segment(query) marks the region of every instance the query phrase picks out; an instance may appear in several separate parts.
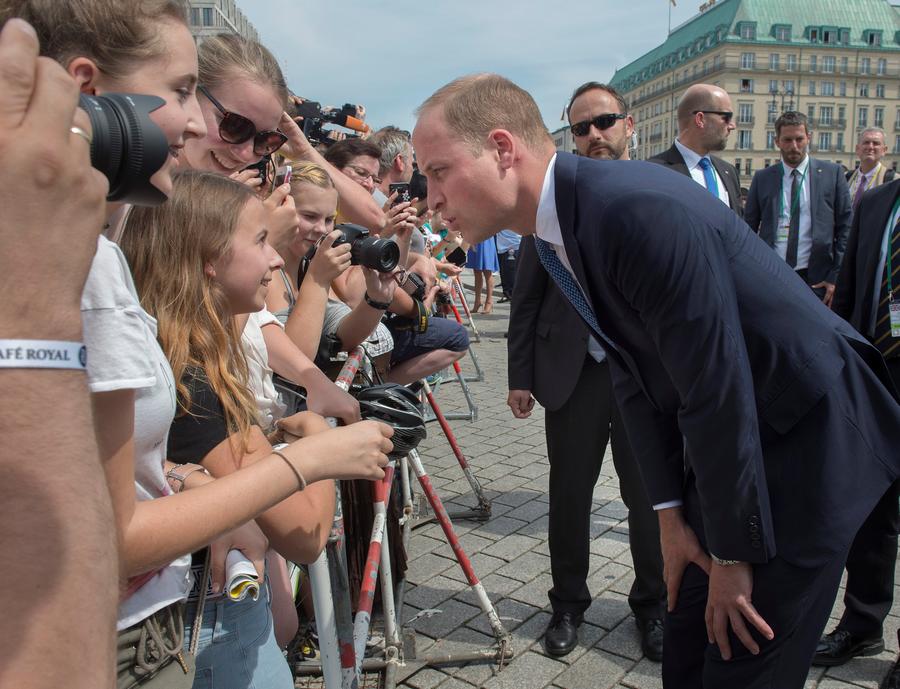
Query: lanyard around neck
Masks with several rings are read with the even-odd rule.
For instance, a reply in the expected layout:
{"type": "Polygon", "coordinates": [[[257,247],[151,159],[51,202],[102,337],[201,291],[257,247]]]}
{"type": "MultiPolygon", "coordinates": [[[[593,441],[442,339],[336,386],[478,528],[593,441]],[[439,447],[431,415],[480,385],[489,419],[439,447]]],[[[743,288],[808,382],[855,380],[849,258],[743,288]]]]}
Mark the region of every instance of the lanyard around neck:
{"type": "Polygon", "coordinates": [[[866,179],[866,184],[863,190],[867,191],[872,188],[880,168],[881,165],[879,161],[871,171],[869,176],[864,175],[860,169],[857,170],[857,180],[856,189],[857,191],[862,179],[866,179]]]}
{"type": "MultiPolygon", "coordinates": [[[[795,211],[799,207],[799,203],[802,192],[804,182],[810,167],[810,163],[808,161],[806,169],[801,176],[797,187],[797,191],[790,203],[790,213],[789,217],[792,217],[795,211]]],[[[782,190],[779,195],[779,217],[783,217],[784,203],[783,180],[782,182],[782,190]]],[[[782,160],[783,177],[786,170],[786,168],[782,160]]]]}
{"type": "Polygon", "coordinates": [[[887,288],[889,303],[893,301],[892,268],[892,244],[893,236],[896,230],[898,210],[900,210],[900,198],[898,198],[894,204],[892,213],[890,217],[893,222],[892,226],[888,231],[887,247],[886,254],[887,288]]]}

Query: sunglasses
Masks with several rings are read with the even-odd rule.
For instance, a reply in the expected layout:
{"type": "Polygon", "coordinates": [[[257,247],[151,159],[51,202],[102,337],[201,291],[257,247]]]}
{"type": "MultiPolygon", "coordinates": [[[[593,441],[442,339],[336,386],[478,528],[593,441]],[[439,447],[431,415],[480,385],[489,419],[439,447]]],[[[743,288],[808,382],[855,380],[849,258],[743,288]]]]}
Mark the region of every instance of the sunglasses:
{"type": "Polygon", "coordinates": [[[571,132],[576,136],[584,136],[589,133],[591,125],[602,131],[611,127],[619,120],[625,119],[628,115],[624,113],[608,113],[599,115],[589,120],[582,121],[571,125],[571,132]]]}
{"type": "Polygon", "coordinates": [[[734,115],[733,111],[723,111],[701,110],[694,110],[693,114],[701,113],[706,114],[713,114],[721,116],[723,120],[727,125],[731,121],[734,115]]]}
{"type": "Polygon", "coordinates": [[[213,97],[205,87],[199,84],[198,89],[222,114],[222,118],[219,124],[219,137],[228,144],[241,144],[253,139],[253,150],[255,154],[261,156],[270,155],[282,147],[287,141],[287,135],[277,130],[258,131],[254,123],[249,119],[239,114],[228,111],[213,97]]]}

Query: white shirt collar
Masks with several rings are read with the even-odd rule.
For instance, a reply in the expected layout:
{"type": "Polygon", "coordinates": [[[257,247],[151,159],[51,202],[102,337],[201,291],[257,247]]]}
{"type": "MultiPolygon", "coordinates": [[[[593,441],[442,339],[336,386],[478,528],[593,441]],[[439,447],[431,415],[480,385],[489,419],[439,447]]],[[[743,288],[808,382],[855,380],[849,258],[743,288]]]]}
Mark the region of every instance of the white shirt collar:
{"type": "Polygon", "coordinates": [[[782,158],[783,171],[785,177],[789,177],[793,169],[797,169],[801,175],[805,174],[809,164],[810,159],[808,153],[801,162],[796,168],[793,168],[786,163],[782,158]]]}
{"type": "Polygon", "coordinates": [[[548,165],[545,175],[536,215],[535,232],[538,238],[557,246],[563,246],[562,234],[557,212],[555,196],[555,165],[558,154],[554,154],[548,165]]]}
{"type": "Polygon", "coordinates": [[[686,165],[689,170],[698,167],[699,163],[701,159],[709,156],[702,156],[683,144],[676,138],[674,141],[676,147],[681,154],[684,160],[686,165]]]}

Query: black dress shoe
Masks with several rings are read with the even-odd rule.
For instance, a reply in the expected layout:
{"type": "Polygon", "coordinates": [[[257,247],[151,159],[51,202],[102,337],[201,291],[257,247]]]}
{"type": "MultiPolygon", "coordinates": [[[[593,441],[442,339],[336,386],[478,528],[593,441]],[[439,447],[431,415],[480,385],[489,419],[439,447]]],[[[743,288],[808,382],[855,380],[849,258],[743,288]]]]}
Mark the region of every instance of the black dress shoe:
{"type": "Polygon", "coordinates": [[[659,619],[647,618],[649,619],[636,619],[636,623],[640,632],[642,652],[649,660],[656,662],[661,662],[663,654],[663,621],[659,619]]]}
{"type": "Polygon", "coordinates": [[[836,629],[829,634],[822,636],[817,646],[812,665],[829,667],[842,665],[852,658],[858,656],[868,656],[880,654],[884,649],[884,640],[880,637],[866,639],[855,637],[845,630],[836,629]]]}
{"type": "Polygon", "coordinates": [[[577,643],[577,629],[583,620],[583,615],[567,612],[554,613],[544,635],[544,646],[547,653],[554,656],[565,656],[573,650],[577,643]]]}

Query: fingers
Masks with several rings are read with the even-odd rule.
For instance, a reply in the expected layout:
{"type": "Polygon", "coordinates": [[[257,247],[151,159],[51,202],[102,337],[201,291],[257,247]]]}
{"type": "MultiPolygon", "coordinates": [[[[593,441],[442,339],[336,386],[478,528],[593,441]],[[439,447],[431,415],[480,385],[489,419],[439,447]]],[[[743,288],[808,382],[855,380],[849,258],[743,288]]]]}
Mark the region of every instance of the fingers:
{"type": "Polygon", "coordinates": [[[263,581],[265,575],[266,565],[265,553],[264,551],[260,557],[253,557],[251,561],[257,573],[257,575],[260,581],[263,581]]]}
{"type": "Polygon", "coordinates": [[[759,653],[759,647],[750,633],[740,612],[736,611],[732,611],[728,616],[732,629],[740,642],[745,648],[749,650],[751,654],[756,655],[759,653]]]}
{"type": "Polygon", "coordinates": [[[270,209],[279,208],[284,203],[290,192],[290,183],[285,183],[275,188],[264,203],[270,209]]]}
{"type": "Polygon", "coordinates": [[[718,646],[721,655],[724,660],[731,660],[731,653],[730,642],[728,636],[728,615],[723,609],[713,609],[712,614],[712,622],[713,642],[718,646]]]}
{"type": "Polygon", "coordinates": [[[224,589],[225,583],[225,561],[227,553],[227,549],[222,545],[221,541],[214,541],[210,546],[210,573],[213,593],[219,593],[224,589]]]}
{"type": "Polygon", "coordinates": [[[26,22],[16,17],[7,21],[0,34],[0,92],[4,95],[0,101],[0,127],[5,130],[18,128],[22,123],[29,108],[37,76],[37,59],[39,52],[38,40],[34,29],[26,22]]]}
{"type": "Polygon", "coordinates": [[[744,600],[739,604],[739,608],[742,615],[768,640],[774,639],[774,632],[771,628],[754,607],[750,601],[744,600]]]}
{"type": "Polygon", "coordinates": [[[685,567],[684,563],[680,561],[677,564],[673,563],[666,563],[664,576],[667,589],[668,603],[668,611],[674,611],[677,604],[678,594],[685,567]]]}
{"type": "MultiPolygon", "coordinates": [[[[324,236],[320,241],[318,250],[326,250],[332,248],[334,243],[341,235],[341,230],[333,230],[332,232],[324,236]]],[[[347,247],[347,251],[351,250],[348,243],[347,247]]]]}
{"type": "Polygon", "coordinates": [[[698,565],[709,577],[711,570],[711,564],[712,564],[710,556],[705,552],[701,550],[693,557],[691,561],[698,565]]]}

